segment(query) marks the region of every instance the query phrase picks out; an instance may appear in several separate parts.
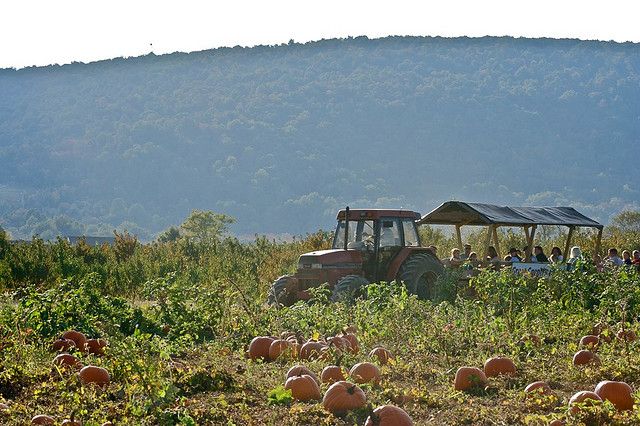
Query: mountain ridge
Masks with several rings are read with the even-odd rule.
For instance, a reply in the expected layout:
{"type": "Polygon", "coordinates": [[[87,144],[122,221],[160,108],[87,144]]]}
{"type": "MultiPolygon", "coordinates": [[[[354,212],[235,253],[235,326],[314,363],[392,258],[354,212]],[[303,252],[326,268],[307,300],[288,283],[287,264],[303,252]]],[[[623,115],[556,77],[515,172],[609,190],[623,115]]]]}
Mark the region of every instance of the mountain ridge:
{"type": "Polygon", "coordinates": [[[622,209],[638,208],[636,159],[640,129],[640,56],[637,44],[549,39],[388,37],[379,39],[357,38],[246,48],[222,48],[198,52],[108,60],[91,63],[0,71],[0,224],[17,237],[84,231],[99,235],[124,227],[147,238],[184,219],[194,207],[234,215],[239,221],[232,229],[239,234],[266,233],[302,233],[332,226],[336,210],[344,205],[413,208],[425,213],[449,198],[504,204],[567,204],[603,222],[622,209]]]}

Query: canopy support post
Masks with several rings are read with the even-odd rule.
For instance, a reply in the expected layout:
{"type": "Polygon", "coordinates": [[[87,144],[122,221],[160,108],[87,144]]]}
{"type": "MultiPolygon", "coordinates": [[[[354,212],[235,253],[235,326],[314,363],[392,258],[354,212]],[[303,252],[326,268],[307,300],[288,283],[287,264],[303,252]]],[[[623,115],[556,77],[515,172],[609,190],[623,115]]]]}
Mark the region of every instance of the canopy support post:
{"type": "Polygon", "coordinates": [[[461,226],[463,225],[455,225],[457,241],[459,250],[463,251],[463,246],[461,234],[461,226]]]}
{"type": "Polygon", "coordinates": [[[575,228],[575,226],[569,226],[569,228],[567,238],[563,255],[564,256],[564,260],[565,262],[568,258],[569,252],[571,246],[571,242],[575,228]]]}
{"type": "Polygon", "coordinates": [[[532,253],[534,240],[537,227],[535,224],[531,226],[531,231],[528,237],[527,244],[527,248],[525,251],[525,262],[530,262],[531,257],[532,253]]]}
{"type": "Polygon", "coordinates": [[[488,254],[488,249],[491,244],[491,239],[494,226],[495,225],[489,225],[487,230],[486,241],[485,239],[484,255],[482,256],[486,257],[488,254]]]}
{"type": "Polygon", "coordinates": [[[492,232],[493,236],[494,246],[498,255],[498,257],[501,261],[501,251],[500,251],[498,235],[497,230],[498,226],[496,224],[493,228],[492,232]]]}
{"type": "Polygon", "coordinates": [[[601,245],[602,238],[603,232],[603,228],[599,228],[597,237],[596,242],[595,251],[594,256],[595,258],[595,255],[600,255],[601,245]]]}

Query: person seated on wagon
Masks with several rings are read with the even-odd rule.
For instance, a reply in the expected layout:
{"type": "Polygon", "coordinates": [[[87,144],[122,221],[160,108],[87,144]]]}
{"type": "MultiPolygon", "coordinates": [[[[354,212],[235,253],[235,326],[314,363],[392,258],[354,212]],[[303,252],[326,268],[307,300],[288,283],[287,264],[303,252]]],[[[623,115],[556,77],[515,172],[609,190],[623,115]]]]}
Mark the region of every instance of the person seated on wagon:
{"type": "Polygon", "coordinates": [[[486,260],[490,262],[499,262],[500,260],[497,253],[496,249],[492,246],[489,246],[487,252],[486,260]]]}
{"type": "Polygon", "coordinates": [[[623,250],[622,254],[622,258],[625,266],[626,265],[628,266],[632,265],[631,253],[627,250],[623,250]]]}
{"type": "Polygon", "coordinates": [[[453,248],[451,251],[451,255],[449,259],[449,262],[452,267],[456,267],[460,266],[463,262],[463,261],[460,257],[460,250],[457,248],[453,248]]]}
{"type": "Polygon", "coordinates": [[[551,255],[553,258],[552,263],[560,263],[564,261],[564,257],[563,256],[560,248],[556,246],[554,246],[551,251],[551,255]]]}
{"type": "Polygon", "coordinates": [[[460,255],[460,259],[464,261],[464,260],[468,260],[471,253],[472,253],[471,246],[471,245],[467,243],[468,244],[464,244],[464,250],[460,255]]]}
{"type": "Polygon", "coordinates": [[[512,262],[521,262],[522,260],[522,259],[518,254],[518,250],[515,248],[510,248],[509,253],[511,263],[512,262]]]}
{"type": "Polygon", "coordinates": [[[534,253],[537,260],[537,262],[547,262],[549,261],[543,250],[541,246],[535,246],[534,249],[534,253]]]}
{"type": "Polygon", "coordinates": [[[624,262],[618,255],[617,249],[615,248],[610,248],[608,251],[608,255],[606,256],[604,260],[604,264],[609,265],[617,266],[621,266],[625,263],[624,262]]]}
{"type": "MultiPolygon", "coordinates": [[[[530,257],[528,260],[528,262],[537,263],[538,261],[535,255],[535,253],[531,253],[530,257]]],[[[526,254],[530,247],[526,246],[522,249],[522,251],[524,254],[522,259],[526,258],[526,254]]],[[[525,262],[527,262],[527,260],[522,260],[525,262]]]]}
{"type": "Polygon", "coordinates": [[[640,251],[638,250],[634,250],[632,253],[632,264],[635,265],[640,266],[640,251]]]}

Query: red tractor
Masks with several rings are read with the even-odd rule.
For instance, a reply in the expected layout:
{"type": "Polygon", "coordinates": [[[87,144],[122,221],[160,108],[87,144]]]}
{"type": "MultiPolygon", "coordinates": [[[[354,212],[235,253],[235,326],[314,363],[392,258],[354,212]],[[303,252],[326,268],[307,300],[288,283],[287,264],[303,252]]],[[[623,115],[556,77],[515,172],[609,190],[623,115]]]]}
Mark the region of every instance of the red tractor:
{"type": "Polygon", "coordinates": [[[327,283],[332,291],[332,300],[349,300],[369,283],[383,281],[402,281],[410,294],[414,294],[423,299],[432,299],[434,295],[434,282],[444,271],[444,266],[428,248],[421,246],[416,224],[416,220],[420,219],[420,214],[414,211],[371,209],[347,209],[339,211],[337,217],[338,222],[334,237],[332,249],[310,252],[299,257],[297,273],[280,277],[273,283],[268,295],[268,303],[275,305],[290,305],[299,300],[308,300],[310,296],[309,289],[327,283]]]}

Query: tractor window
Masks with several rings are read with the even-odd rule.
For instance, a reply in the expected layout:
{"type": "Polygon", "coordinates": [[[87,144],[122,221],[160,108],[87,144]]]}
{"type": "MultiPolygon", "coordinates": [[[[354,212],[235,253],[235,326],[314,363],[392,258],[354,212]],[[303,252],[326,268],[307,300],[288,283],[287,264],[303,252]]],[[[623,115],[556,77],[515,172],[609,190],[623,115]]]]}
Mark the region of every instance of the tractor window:
{"type": "Polygon", "coordinates": [[[388,218],[382,218],[380,225],[380,248],[389,247],[401,247],[402,245],[400,236],[399,223],[398,219],[388,218]]]}
{"type": "Polygon", "coordinates": [[[419,246],[419,241],[415,226],[413,220],[409,219],[404,219],[402,225],[403,223],[403,229],[405,246],[419,246]]]}
{"type": "MultiPolygon", "coordinates": [[[[374,224],[372,220],[361,220],[357,221],[349,221],[348,238],[348,248],[351,248],[361,250],[373,249],[374,241],[374,224]]],[[[344,248],[345,225],[345,221],[339,221],[334,238],[333,248],[344,248]]]]}

